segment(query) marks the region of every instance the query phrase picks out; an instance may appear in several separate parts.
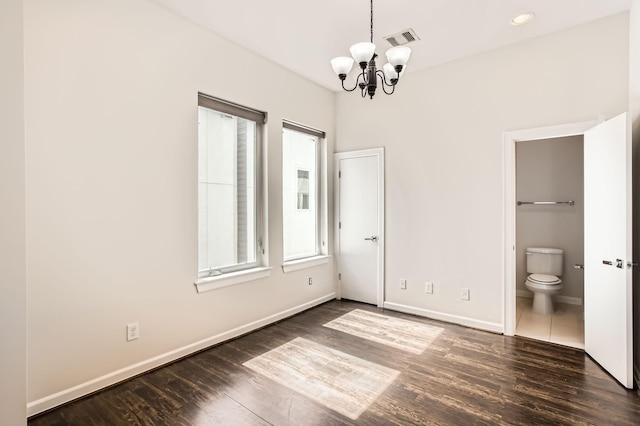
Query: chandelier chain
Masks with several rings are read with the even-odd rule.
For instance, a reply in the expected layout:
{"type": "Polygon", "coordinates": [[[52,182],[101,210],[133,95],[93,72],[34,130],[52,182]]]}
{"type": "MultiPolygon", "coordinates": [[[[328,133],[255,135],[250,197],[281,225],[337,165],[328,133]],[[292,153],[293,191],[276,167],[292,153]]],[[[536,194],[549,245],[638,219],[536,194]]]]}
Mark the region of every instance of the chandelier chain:
{"type": "Polygon", "coordinates": [[[370,5],[370,42],[373,43],[373,0],[371,0],[370,5]]]}

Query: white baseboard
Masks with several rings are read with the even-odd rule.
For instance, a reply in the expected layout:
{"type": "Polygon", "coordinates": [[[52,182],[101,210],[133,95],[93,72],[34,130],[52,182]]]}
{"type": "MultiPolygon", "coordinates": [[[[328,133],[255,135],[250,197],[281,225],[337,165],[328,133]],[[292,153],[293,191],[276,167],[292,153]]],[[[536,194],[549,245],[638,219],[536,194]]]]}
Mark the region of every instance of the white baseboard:
{"type": "MultiPolygon", "coordinates": [[[[572,297],[567,296],[555,295],[552,300],[562,303],[576,305],[582,305],[582,298],[572,297]]],[[[516,290],[516,296],[518,297],[533,298],[533,293],[529,291],[525,290],[516,290]]]]}
{"type": "Polygon", "coordinates": [[[129,366],[67,389],[32,402],[27,403],[27,416],[32,416],[97,391],[186,356],[276,322],[336,298],[336,294],[332,293],[325,296],[233,329],[157,356],[129,366]]]}
{"type": "Polygon", "coordinates": [[[447,322],[492,332],[499,333],[503,333],[504,329],[503,325],[498,323],[493,323],[455,315],[448,314],[440,312],[398,304],[390,302],[384,302],[383,307],[390,310],[417,315],[428,318],[447,322]]]}
{"type": "Polygon", "coordinates": [[[560,303],[570,304],[575,305],[579,305],[579,306],[583,305],[582,300],[582,298],[571,297],[567,296],[563,296],[559,295],[561,296],[554,296],[554,300],[560,303]]]}

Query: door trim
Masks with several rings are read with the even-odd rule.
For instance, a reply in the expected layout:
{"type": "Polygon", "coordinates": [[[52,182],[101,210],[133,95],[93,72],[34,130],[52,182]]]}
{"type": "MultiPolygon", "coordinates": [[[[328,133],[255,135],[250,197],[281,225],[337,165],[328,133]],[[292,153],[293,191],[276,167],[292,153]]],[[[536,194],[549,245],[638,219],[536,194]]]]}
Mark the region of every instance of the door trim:
{"type": "Polygon", "coordinates": [[[601,120],[588,121],[536,128],[503,132],[503,185],[504,189],[503,202],[504,243],[503,252],[504,275],[503,296],[504,307],[502,316],[503,330],[504,335],[511,336],[515,335],[516,327],[516,256],[515,252],[516,236],[516,159],[515,154],[517,142],[522,142],[578,135],[584,135],[585,131],[597,125],[601,120]]]}
{"type": "MultiPolygon", "coordinates": [[[[359,158],[375,156],[378,160],[378,236],[377,281],[376,285],[377,307],[383,307],[384,301],[384,264],[385,242],[384,223],[385,225],[384,210],[384,196],[385,192],[384,183],[384,147],[371,149],[334,153],[334,240],[335,244],[334,251],[336,253],[337,271],[340,272],[340,232],[338,223],[340,215],[340,188],[339,175],[340,169],[339,164],[342,159],[359,158]]],[[[337,295],[337,299],[341,298],[340,280],[338,278],[337,295]]]]}

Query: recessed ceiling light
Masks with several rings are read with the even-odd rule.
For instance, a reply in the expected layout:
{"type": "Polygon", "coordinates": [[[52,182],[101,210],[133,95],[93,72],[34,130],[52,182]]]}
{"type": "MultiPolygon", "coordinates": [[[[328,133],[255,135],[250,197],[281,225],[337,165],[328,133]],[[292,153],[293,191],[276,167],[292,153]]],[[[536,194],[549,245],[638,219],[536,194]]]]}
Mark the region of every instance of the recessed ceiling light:
{"type": "Polygon", "coordinates": [[[533,12],[527,12],[529,13],[524,13],[512,18],[511,23],[513,26],[521,25],[525,24],[533,20],[535,16],[533,12]]]}

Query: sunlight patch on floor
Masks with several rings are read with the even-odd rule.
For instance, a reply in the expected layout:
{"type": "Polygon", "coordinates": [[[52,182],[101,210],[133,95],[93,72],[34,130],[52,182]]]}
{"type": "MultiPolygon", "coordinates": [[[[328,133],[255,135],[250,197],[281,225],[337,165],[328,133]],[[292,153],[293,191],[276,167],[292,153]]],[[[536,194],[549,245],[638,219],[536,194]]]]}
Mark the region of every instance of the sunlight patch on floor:
{"type": "Polygon", "coordinates": [[[408,352],[416,354],[421,354],[439,335],[444,330],[442,328],[399,318],[395,318],[356,309],[348,313],[324,325],[324,326],[408,352]]]}
{"type": "Polygon", "coordinates": [[[300,393],[333,410],[354,420],[358,418],[399,375],[397,371],[298,337],[283,345],[244,363],[243,365],[295,391],[300,393]]]}

